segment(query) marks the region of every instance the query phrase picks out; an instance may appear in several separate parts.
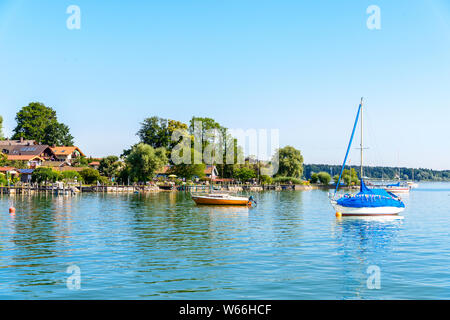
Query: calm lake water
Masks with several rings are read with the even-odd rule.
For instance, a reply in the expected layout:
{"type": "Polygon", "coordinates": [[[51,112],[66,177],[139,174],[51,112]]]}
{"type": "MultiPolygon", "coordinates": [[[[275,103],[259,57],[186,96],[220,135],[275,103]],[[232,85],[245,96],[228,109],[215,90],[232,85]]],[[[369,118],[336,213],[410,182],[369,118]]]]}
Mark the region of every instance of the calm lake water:
{"type": "Polygon", "coordinates": [[[219,207],[198,207],[183,193],[164,193],[144,195],[120,195],[86,194],[69,197],[36,196],[32,197],[0,197],[0,299],[450,299],[450,184],[438,183],[421,183],[420,188],[403,197],[408,207],[402,214],[403,218],[346,218],[336,219],[324,191],[291,191],[256,193],[257,208],[219,207]],[[380,267],[380,289],[367,289],[368,266],[380,267]],[[80,269],[81,289],[68,290],[67,279],[71,274],[66,272],[80,269]],[[8,208],[13,201],[17,209],[16,216],[9,215],[8,208]]]}

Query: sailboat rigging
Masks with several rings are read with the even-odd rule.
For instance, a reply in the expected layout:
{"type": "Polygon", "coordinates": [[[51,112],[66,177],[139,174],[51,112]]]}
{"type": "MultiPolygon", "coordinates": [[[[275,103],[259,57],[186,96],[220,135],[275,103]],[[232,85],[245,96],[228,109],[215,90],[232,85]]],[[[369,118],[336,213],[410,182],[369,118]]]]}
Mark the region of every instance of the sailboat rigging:
{"type": "Polygon", "coordinates": [[[361,98],[352,132],[344,160],[334,194],[330,200],[332,205],[336,211],[336,215],[349,216],[371,216],[396,215],[405,209],[405,205],[398,196],[383,189],[369,189],[365,184],[364,180],[363,153],[364,149],[363,144],[363,98],[361,98]],[[360,168],[360,192],[355,195],[347,193],[338,199],[335,198],[338,190],[344,169],[352,143],[359,119],[361,120],[361,132],[360,155],[361,159],[360,168]]]}

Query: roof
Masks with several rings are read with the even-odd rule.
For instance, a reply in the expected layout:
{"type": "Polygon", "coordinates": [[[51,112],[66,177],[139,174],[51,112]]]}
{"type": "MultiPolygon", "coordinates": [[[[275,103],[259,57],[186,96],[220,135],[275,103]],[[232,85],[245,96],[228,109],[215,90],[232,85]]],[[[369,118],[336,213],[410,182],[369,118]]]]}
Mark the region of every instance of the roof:
{"type": "Polygon", "coordinates": [[[35,140],[0,140],[0,146],[9,146],[26,145],[32,145],[36,144],[35,140]]]}
{"type": "Polygon", "coordinates": [[[34,169],[19,169],[18,172],[22,174],[32,174],[34,171],[34,169]]]}
{"type": "Polygon", "coordinates": [[[155,174],[165,174],[169,172],[172,166],[171,165],[167,165],[165,166],[160,169],[155,171],[155,174]]]}
{"type": "Polygon", "coordinates": [[[46,167],[61,167],[69,165],[71,165],[64,161],[44,161],[41,165],[41,166],[46,167]]]}
{"type": "Polygon", "coordinates": [[[30,161],[38,159],[39,160],[43,161],[44,159],[36,155],[7,155],[7,160],[14,161],[30,161]]]}
{"type": "MultiPolygon", "coordinates": [[[[207,165],[204,171],[205,174],[212,174],[213,171],[216,167],[213,165],[207,165]]],[[[217,173],[217,170],[216,171],[217,173]]]]}
{"type": "Polygon", "coordinates": [[[49,146],[47,145],[32,145],[28,146],[16,146],[9,151],[9,155],[34,155],[39,156],[47,151],[50,151],[50,153],[53,153],[49,146]]]}
{"type": "Polygon", "coordinates": [[[17,170],[13,167],[0,167],[0,172],[5,172],[14,171],[17,170]]]}
{"type": "Polygon", "coordinates": [[[232,182],[236,179],[228,178],[215,178],[217,179],[213,179],[213,181],[218,182],[232,182]]]}
{"type": "Polygon", "coordinates": [[[60,156],[67,156],[72,154],[76,151],[78,151],[83,157],[84,155],[78,147],[74,146],[63,146],[61,147],[51,147],[51,149],[55,155],[60,156]]]}
{"type": "Polygon", "coordinates": [[[100,164],[100,162],[98,161],[92,161],[92,162],[88,164],[91,166],[99,166],[100,164]]]}
{"type": "Polygon", "coordinates": [[[62,167],[58,167],[54,169],[61,172],[64,171],[74,171],[79,172],[84,170],[88,168],[86,167],[74,167],[68,166],[64,166],[62,167]]]}

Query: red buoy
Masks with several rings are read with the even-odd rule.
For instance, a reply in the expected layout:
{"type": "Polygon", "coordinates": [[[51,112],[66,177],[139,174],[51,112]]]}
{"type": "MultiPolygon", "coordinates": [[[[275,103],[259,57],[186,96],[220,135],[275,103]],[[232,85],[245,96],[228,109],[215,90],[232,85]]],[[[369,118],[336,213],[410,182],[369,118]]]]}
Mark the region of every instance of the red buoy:
{"type": "Polygon", "coordinates": [[[15,214],[16,210],[15,207],[10,207],[9,210],[10,215],[11,214],[15,214]]]}

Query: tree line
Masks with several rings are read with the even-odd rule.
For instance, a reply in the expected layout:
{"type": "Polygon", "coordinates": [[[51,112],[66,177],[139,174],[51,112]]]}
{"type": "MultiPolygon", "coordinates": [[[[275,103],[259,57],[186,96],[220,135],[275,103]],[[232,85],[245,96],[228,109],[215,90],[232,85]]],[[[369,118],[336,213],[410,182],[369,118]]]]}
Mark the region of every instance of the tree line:
{"type": "MultiPolygon", "coordinates": [[[[220,177],[242,181],[257,180],[262,183],[286,182],[300,183],[303,176],[303,157],[300,151],[290,146],[278,149],[274,155],[271,161],[260,161],[250,156],[242,162],[237,161],[243,157],[243,150],[227,128],[212,118],[193,116],[189,123],[154,116],[143,119],[137,134],[139,141],[135,144],[124,150],[120,156],[110,155],[100,160],[100,165],[97,171],[91,168],[83,174],[68,173],[60,174],[55,174],[53,169],[44,168],[34,171],[33,182],[56,181],[71,179],[87,182],[95,178],[99,181],[111,181],[123,183],[134,182],[147,182],[154,178],[157,171],[166,165],[170,165],[170,171],[166,174],[173,174],[186,180],[197,178],[201,179],[205,177],[206,164],[215,165],[220,177]],[[175,163],[170,156],[182,139],[173,141],[172,136],[176,130],[185,131],[190,138],[189,144],[191,161],[187,163],[175,163]],[[212,162],[206,163],[205,159],[199,163],[195,163],[194,158],[204,158],[194,147],[196,140],[200,137],[202,149],[214,146],[212,162]],[[279,160],[279,169],[274,177],[262,174],[263,169],[279,160]],[[219,131],[223,138],[219,143],[210,134],[211,130],[219,131]],[[234,159],[233,163],[227,163],[227,155],[230,151],[234,159]],[[202,123],[200,129],[195,126],[198,122],[202,123]]],[[[60,146],[73,146],[73,139],[68,126],[59,122],[55,110],[39,102],[33,102],[20,109],[15,118],[17,123],[11,139],[21,139],[34,140],[40,144],[60,146]]],[[[18,168],[24,168],[26,163],[14,161],[7,161],[6,155],[0,154],[0,165],[9,165],[18,168]]],[[[91,159],[81,157],[73,160],[72,166],[87,167],[91,159]]],[[[0,139],[4,139],[2,128],[3,120],[0,116],[0,139]]]]}
{"type": "MultiPolygon", "coordinates": [[[[207,164],[214,165],[217,169],[220,177],[227,179],[235,179],[244,182],[254,179],[264,183],[274,183],[273,177],[261,174],[263,168],[272,164],[275,159],[279,159],[279,169],[275,177],[289,180],[300,179],[303,174],[303,157],[300,151],[290,146],[278,149],[272,161],[265,162],[249,157],[241,163],[237,160],[243,157],[243,151],[236,138],[232,137],[228,129],[212,118],[193,116],[188,124],[181,121],[154,116],[144,119],[137,133],[139,139],[138,143],[123,151],[121,157],[124,164],[119,171],[111,170],[109,176],[114,175],[122,181],[131,181],[136,182],[149,181],[158,169],[165,165],[170,165],[170,171],[166,173],[188,180],[195,178],[204,178],[207,164]],[[189,137],[187,148],[190,152],[190,163],[175,163],[171,156],[172,152],[182,140],[172,140],[175,130],[184,131],[189,137]],[[206,163],[205,158],[200,164],[193,161],[197,156],[202,160],[202,155],[194,147],[197,139],[201,139],[201,150],[212,149],[212,161],[206,163]],[[219,131],[222,138],[219,142],[215,141],[216,137],[209,133],[215,130],[219,131]],[[228,163],[226,157],[231,149],[234,159],[233,163],[228,163]],[[195,125],[200,122],[200,129],[195,125]]],[[[120,160],[107,157],[115,161],[108,161],[110,166],[120,160]]],[[[102,161],[99,169],[102,170],[102,161]]]]}
{"type": "MultiPolygon", "coordinates": [[[[332,180],[336,181],[341,168],[339,165],[314,164],[303,164],[303,157],[300,151],[290,146],[278,149],[272,161],[259,161],[253,157],[249,157],[242,163],[237,163],[243,152],[236,139],[230,135],[229,130],[214,119],[206,117],[193,117],[188,123],[154,116],[143,119],[137,134],[139,141],[127,149],[119,156],[113,155],[101,159],[98,171],[101,177],[122,182],[142,182],[151,180],[157,171],[167,164],[171,165],[170,173],[186,179],[203,178],[205,174],[206,163],[174,164],[170,155],[180,141],[172,141],[172,135],[177,130],[185,130],[191,137],[191,154],[192,160],[198,155],[194,149],[195,135],[200,136],[203,150],[215,143],[214,138],[208,135],[209,130],[218,130],[224,138],[219,147],[221,151],[216,156],[222,155],[224,161],[212,161],[221,177],[246,181],[254,179],[262,183],[301,183],[303,178],[311,182],[327,184],[332,180]],[[261,169],[273,163],[275,157],[279,162],[279,169],[274,177],[261,175],[261,169]],[[233,164],[227,164],[225,156],[232,149],[235,160],[233,164]],[[200,132],[195,132],[195,122],[202,122],[200,132]]],[[[59,122],[55,110],[39,102],[32,102],[19,110],[15,117],[16,123],[11,139],[29,139],[41,144],[61,146],[72,146],[74,138],[70,133],[70,129],[66,124],[59,122]]],[[[387,180],[400,179],[407,180],[450,181],[450,170],[439,171],[421,168],[417,169],[401,167],[381,167],[365,167],[364,175],[371,179],[382,179],[387,180]]],[[[342,178],[345,184],[359,184],[358,176],[359,166],[348,166],[342,178]]],[[[5,155],[0,155],[0,165],[9,165],[18,168],[25,168],[25,163],[18,161],[7,161],[5,155]]],[[[81,158],[74,160],[73,166],[87,166],[91,159],[81,158]]],[[[3,119],[0,115],[0,140],[6,139],[3,130],[3,119]]]]}
{"type": "MultiPolygon", "coordinates": [[[[364,176],[370,179],[385,180],[394,180],[399,178],[403,180],[430,181],[450,181],[450,170],[445,170],[441,171],[421,168],[416,168],[396,167],[368,166],[364,168],[364,176]]],[[[339,175],[341,169],[341,165],[311,164],[304,164],[304,175],[306,179],[310,179],[314,173],[322,172],[326,172],[333,176],[339,175]]],[[[359,173],[359,166],[347,166],[346,168],[352,169],[359,173]]]]}

